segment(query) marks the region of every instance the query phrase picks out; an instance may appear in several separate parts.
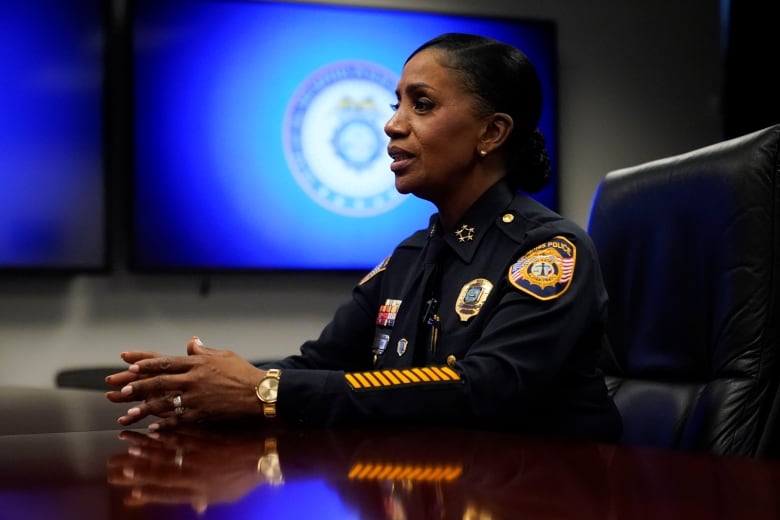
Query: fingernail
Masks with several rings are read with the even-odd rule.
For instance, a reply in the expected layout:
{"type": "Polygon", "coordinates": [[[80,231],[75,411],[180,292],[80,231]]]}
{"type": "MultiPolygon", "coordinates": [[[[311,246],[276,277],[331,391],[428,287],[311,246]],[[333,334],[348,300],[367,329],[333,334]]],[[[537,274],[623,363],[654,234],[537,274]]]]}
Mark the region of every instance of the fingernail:
{"type": "Polygon", "coordinates": [[[121,393],[125,395],[129,395],[133,393],[133,389],[131,385],[127,385],[121,389],[121,393]]]}
{"type": "Polygon", "coordinates": [[[157,431],[160,427],[159,423],[153,423],[148,426],[148,429],[153,432],[157,431]]]}
{"type": "Polygon", "coordinates": [[[194,338],[195,340],[196,345],[203,347],[204,345],[199,337],[195,336],[197,337],[194,338]]]}
{"type": "Polygon", "coordinates": [[[135,373],[139,372],[140,368],[137,364],[133,364],[128,367],[128,371],[135,373]]]}
{"type": "Polygon", "coordinates": [[[141,455],[141,449],[137,446],[133,446],[129,448],[128,449],[128,453],[133,456],[137,457],[141,455]]]}
{"type": "Polygon", "coordinates": [[[140,415],[141,411],[140,408],[136,407],[132,407],[134,408],[130,408],[127,412],[127,415],[132,416],[140,415]]]}
{"type": "Polygon", "coordinates": [[[159,433],[153,432],[152,432],[148,434],[148,437],[154,440],[159,440],[160,438],[160,437],[159,433]]]}
{"type": "Polygon", "coordinates": [[[134,474],[134,469],[131,467],[124,467],[123,470],[123,475],[128,478],[133,478],[134,474]]]}

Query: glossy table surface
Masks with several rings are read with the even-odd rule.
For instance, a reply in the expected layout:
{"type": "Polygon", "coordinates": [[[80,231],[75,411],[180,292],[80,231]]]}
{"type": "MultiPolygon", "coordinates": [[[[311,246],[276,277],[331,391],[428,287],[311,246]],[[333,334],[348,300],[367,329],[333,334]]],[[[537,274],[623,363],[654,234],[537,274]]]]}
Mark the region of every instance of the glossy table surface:
{"type": "Polygon", "coordinates": [[[334,429],[272,429],[256,424],[192,428],[150,437],[143,428],[122,431],[114,420],[121,410],[105,400],[101,392],[0,388],[0,518],[5,519],[347,519],[455,519],[474,520],[536,518],[620,519],[697,518],[780,518],[780,462],[554,440],[536,439],[508,433],[416,428],[334,429]]]}

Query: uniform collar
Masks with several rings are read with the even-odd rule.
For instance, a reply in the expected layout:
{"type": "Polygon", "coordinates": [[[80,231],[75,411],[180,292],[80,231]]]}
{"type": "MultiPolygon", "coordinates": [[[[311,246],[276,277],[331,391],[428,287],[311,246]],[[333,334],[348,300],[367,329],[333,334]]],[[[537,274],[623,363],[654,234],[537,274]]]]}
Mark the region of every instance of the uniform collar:
{"type": "MultiPolygon", "coordinates": [[[[509,205],[513,199],[513,193],[506,182],[502,180],[490,187],[465,213],[453,230],[443,233],[443,238],[449,246],[464,262],[469,263],[473,257],[482,239],[490,228],[509,205]]],[[[437,214],[432,216],[429,227],[429,236],[436,234],[442,234],[437,214]]]]}

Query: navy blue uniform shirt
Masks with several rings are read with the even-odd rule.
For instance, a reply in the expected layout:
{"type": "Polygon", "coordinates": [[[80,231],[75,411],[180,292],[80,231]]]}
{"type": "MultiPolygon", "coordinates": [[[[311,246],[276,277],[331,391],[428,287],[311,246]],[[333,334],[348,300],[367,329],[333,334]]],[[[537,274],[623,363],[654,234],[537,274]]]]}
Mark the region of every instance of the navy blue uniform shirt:
{"type": "Polygon", "coordinates": [[[609,441],[618,440],[622,424],[597,365],[604,338],[607,298],[593,245],[584,230],[524,194],[513,193],[503,181],[493,186],[468,210],[454,230],[442,234],[435,214],[428,229],[416,232],[396,247],[391,256],[364,277],[316,340],[304,343],[299,354],[268,366],[283,368],[277,406],[279,417],[291,423],[318,425],[353,424],[427,424],[511,429],[527,433],[609,441]]]}

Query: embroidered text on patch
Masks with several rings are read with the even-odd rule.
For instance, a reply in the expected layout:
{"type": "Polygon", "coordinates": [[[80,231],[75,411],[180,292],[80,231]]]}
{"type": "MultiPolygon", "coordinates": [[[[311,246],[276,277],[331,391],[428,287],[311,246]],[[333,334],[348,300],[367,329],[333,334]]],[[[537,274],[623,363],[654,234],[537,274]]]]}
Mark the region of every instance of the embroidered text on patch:
{"type": "Polygon", "coordinates": [[[559,235],[550,240],[532,249],[524,255],[510,267],[508,275],[509,281],[517,288],[541,300],[549,300],[557,298],[567,291],[573,278],[576,259],[576,247],[567,239],[559,235]]]}

